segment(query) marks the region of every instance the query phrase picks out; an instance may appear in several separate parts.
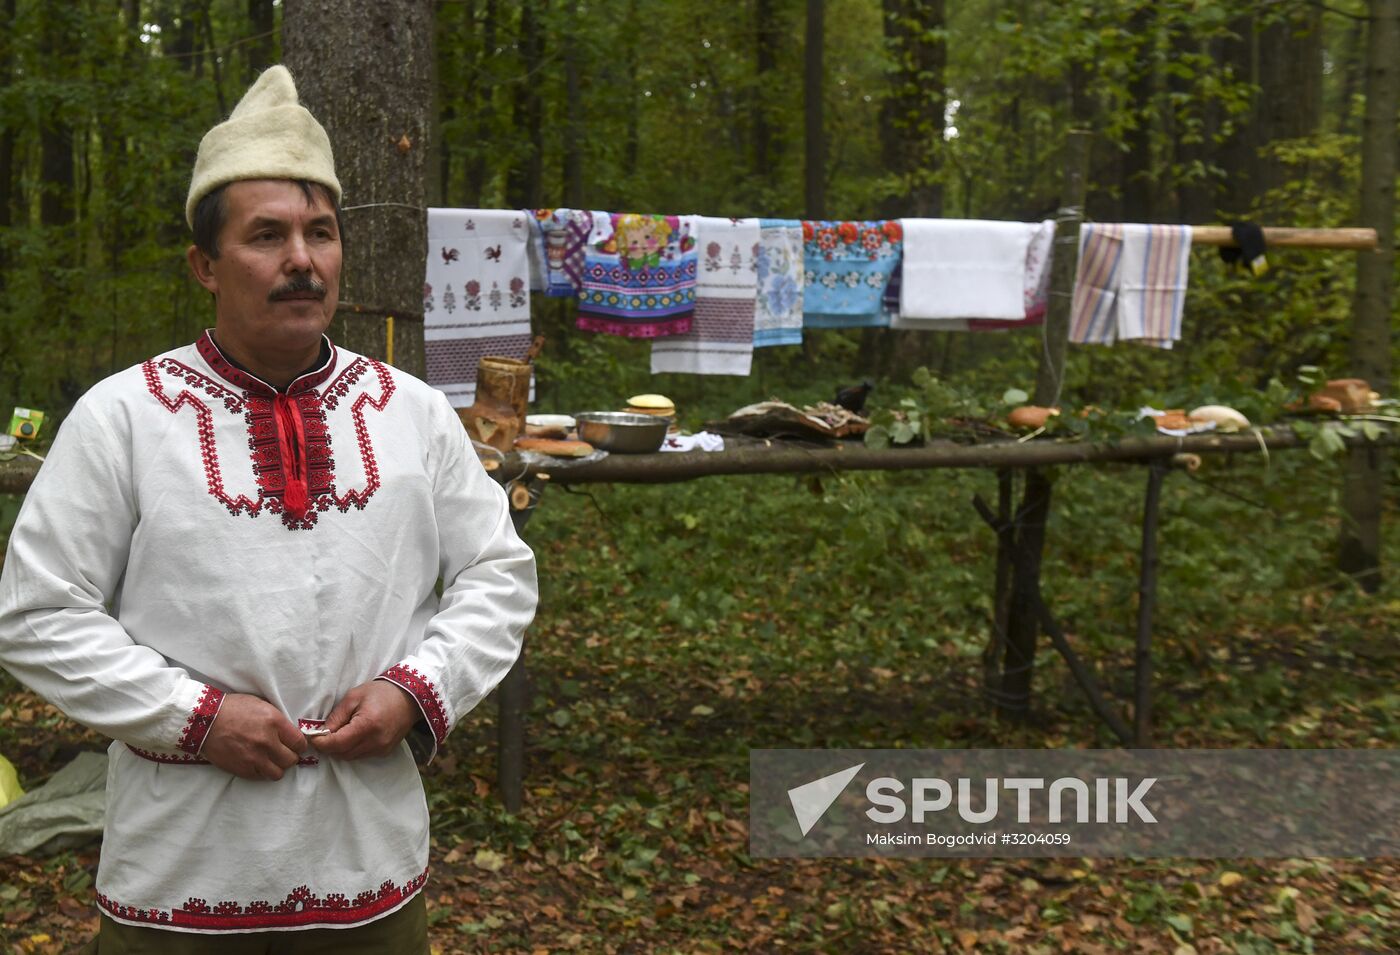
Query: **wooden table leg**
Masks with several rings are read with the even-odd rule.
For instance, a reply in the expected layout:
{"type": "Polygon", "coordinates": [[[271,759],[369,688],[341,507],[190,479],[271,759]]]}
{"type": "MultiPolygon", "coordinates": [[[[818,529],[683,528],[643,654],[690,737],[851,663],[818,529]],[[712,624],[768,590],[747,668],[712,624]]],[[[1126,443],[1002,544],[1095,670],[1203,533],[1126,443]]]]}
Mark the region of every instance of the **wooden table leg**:
{"type": "MultiPolygon", "coordinates": [[[[501,799],[508,813],[517,813],[521,809],[523,798],[525,719],[528,708],[528,680],[525,662],[525,647],[522,643],[520,655],[497,688],[498,724],[497,781],[501,799]]],[[[522,536],[533,510],[533,506],[520,509],[512,509],[511,516],[516,532],[522,536]]],[[[542,484],[530,482],[537,495],[543,488],[542,484]]]]}
{"type": "Polygon", "coordinates": [[[1167,462],[1154,459],[1149,466],[1148,479],[1144,502],[1141,550],[1139,595],[1134,673],[1135,681],[1133,741],[1135,747],[1146,748],[1152,746],[1151,701],[1153,666],[1151,651],[1152,622],[1156,597],[1156,577],[1158,562],[1156,539],[1161,488],[1169,467],[1167,462]]]}

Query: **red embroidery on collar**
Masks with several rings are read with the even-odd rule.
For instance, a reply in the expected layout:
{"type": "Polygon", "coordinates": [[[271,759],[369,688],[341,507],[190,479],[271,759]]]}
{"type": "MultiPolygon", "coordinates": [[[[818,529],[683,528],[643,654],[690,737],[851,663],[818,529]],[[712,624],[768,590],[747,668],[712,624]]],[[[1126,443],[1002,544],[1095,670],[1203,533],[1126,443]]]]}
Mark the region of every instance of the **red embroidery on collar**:
{"type": "Polygon", "coordinates": [[[385,671],[376,678],[391,682],[408,692],[414,697],[428,722],[437,744],[442,745],[448,733],[448,723],[445,705],[435,685],[418,671],[402,664],[398,664],[385,671]]]}
{"type": "Polygon", "coordinates": [[[188,718],[177,747],[190,755],[197,755],[215,719],[224,695],[223,691],[206,684],[200,697],[188,718]]]}
{"type": "MultiPolygon", "coordinates": [[[[292,396],[302,427],[308,506],[303,514],[295,515],[284,506],[288,478],[279,437],[275,392],[266,391],[265,384],[227,365],[227,371],[240,376],[257,389],[236,393],[204,374],[170,357],[142,364],[149,392],[174,415],[187,405],[194,411],[208,491],[235,516],[246,511],[253,518],[265,509],[280,516],[289,529],[312,529],[320,514],[333,506],[343,513],[353,508],[362,510],[382,484],[365,417],[366,406],[383,413],[396,388],[390,371],[383,363],[358,356],[325,390],[324,396],[301,386],[312,379],[324,381],[334,368],[334,360],[322,371],[293,383],[297,393],[292,396]],[[199,392],[222,403],[228,412],[244,414],[253,473],[258,485],[257,500],[226,493],[215,440],[212,408],[200,399],[199,392]],[[366,477],[365,486],[340,493],[335,488],[335,464],[326,412],[335,409],[367,372],[373,372],[381,389],[377,399],[362,391],[351,404],[350,413],[366,477]],[[172,399],[162,387],[160,372],[187,385],[172,399]]],[[[198,344],[211,366],[224,361],[206,335],[198,344]]]]}
{"type": "MultiPolygon", "coordinates": [[[[219,377],[245,391],[270,397],[277,393],[277,389],[262,380],[235,367],[223,354],[215,342],[210,331],[206,330],[196,343],[199,353],[219,377]]],[[[338,349],[330,343],[330,356],[325,365],[295,379],[287,388],[287,394],[300,394],[317,388],[331,376],[337,363],[338,349]]]]}
{"type": "Polygon", "coordinates": [[[352,925],[388,913],[413,897],[426,883],[428,872],[426,868],[422,873],[400,886],[386,879],[376,890],[362,891],[352,899],[341,892],[318,896],[304,885],[293,888],[281,902],[254,901],[243,904],[232,901],[211,902],[191,896],[182,907],[168,910],[123,905],[100,893],[96,896],[99,906],[113,918],[122,921],[191,929],[245,931],[260,929],[307,927],[319,925],[352,925]]]}

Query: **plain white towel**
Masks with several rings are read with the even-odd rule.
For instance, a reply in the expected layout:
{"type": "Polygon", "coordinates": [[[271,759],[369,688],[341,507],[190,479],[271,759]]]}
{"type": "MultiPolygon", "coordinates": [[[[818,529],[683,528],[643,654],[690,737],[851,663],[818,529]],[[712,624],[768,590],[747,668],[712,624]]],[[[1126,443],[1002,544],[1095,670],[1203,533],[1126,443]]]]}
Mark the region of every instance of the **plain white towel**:
{"type": "Polygon", "coordinates": [[[1022,321],[1025,317],[1025,292],[1027,276],[1027,253],[1032,238],[1042,224],[983,220],[928,219],[903,219],[904,255],[899,317],[916,320],[985,318],[1022,321]]]}

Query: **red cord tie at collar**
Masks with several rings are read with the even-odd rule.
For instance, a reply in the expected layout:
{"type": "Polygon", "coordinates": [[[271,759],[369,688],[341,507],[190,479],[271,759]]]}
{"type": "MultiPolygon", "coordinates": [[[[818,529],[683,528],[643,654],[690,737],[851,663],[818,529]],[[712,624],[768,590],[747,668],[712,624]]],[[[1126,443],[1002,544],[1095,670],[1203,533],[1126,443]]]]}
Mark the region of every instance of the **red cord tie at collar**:
{"type": "Polygon", "coordinates": [[[284,509],[294,519],[303,519],[309,509],[308,472],[304,429],[299,406],[296,400],[280,392],[274,399],[275,418],[277,423],[279,447],[285,476],[283,498],[284,509]]]}

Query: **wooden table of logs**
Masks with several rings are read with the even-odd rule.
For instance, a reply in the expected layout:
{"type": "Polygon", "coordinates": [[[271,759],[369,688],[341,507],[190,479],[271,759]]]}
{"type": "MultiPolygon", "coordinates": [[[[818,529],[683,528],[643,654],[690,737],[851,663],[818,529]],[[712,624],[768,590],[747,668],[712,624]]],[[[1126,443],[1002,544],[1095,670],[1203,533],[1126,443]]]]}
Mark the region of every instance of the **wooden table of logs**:
{"type": "MultiPolygon", "coordinates": [[[[1139,748],[1151,745],[1151,703],[1152,681],[1151,630],[1155,601],[1157,512],[1162,484],[1170,469],[1196,465],[1198,456],[1306,448],[1307,442],[1287,427],[1234,434],[1213,432],[1183,437],[1130,437],[1111,443],[1043,439],[1021,443],[1013,439],[970,445],[939,441],[916,447],[873,450],[853,442],[828,445],[773,439],[727,438],[726,451],[611,455],[591,463],[525,464],[512,455],[493,473],[511,492],[514,526],[522,532],[546,485],[671,483],[712,476],[954,468],[992,469],[1001,472],[1054,465],[1120,463],[1146,466],[1148,477],[1143,511],[1138,614],[1134,662],[1135,688],[1131,724],[1107,698],[1089,668],[1082,662],[1042,603],[1039,611],[1042,627],[1097,713],[1123,744],[1139,748]]],[[[498,689],[498,785],[505,808],[516,813],[522,804],[525,763],[525,720],[529,700],[524,651],[498,689]]],[[[1342,437],[1348,445],[1379,447],[1400,443],[1400,429],[1386,422],[1379,438],[1342,437]]],[[[996,528],[993,514],[977,500],[984,518],[996,528]]]]}
{"type": "MultiPolygon", "coordinates": [[[[1307,441],[1287,427],[1240,434],[1209,433],[1184,437],[1130,437],[1111,443],[1041,439],[1024,442],[1009,440],[969,445],[938,441],[917,447],[873,450],[856,443],[820,445],[779,440],[729,439],[726,451],[612,455],[591,463],[526,464],[512,455],[492,473],[508,488],[515,527],[522,533],[545,485],[603,483],[656,484],[735,474],[829,473],[842,471],[959,468],[991,469],[1000,473],[1055,465],[1117,463],[1145,465],[1148,477],[1143,513],[1138,615],[1135,654],[1135,688],[1131,725],[1105,696],[1089,668],[1081,662],[1042,603],[1038,609],[1040,623],[1099,716],[1125,745],[1151,746],[1151,625],[1155,594],[1157,508],[1162,484],[1171,468],[1184,466],[1195,456],[1306,448],[1307,441]]],[[[514,813],[522,804],[527,696],[524,652],[498,689],[498,784],[504,805],[514,813]]],[[[0,493],[25,493],[40,465],[28,456],[0,462],[0,493]]],[[[1350,446],[1378,448],[1400,444],[1400,428],[1388,420],[1375,440],[1343,435],[1342,441],[1350,446]]],[[[978,500],[978,510],[997,529],[995,516],[978,500]]]]}

